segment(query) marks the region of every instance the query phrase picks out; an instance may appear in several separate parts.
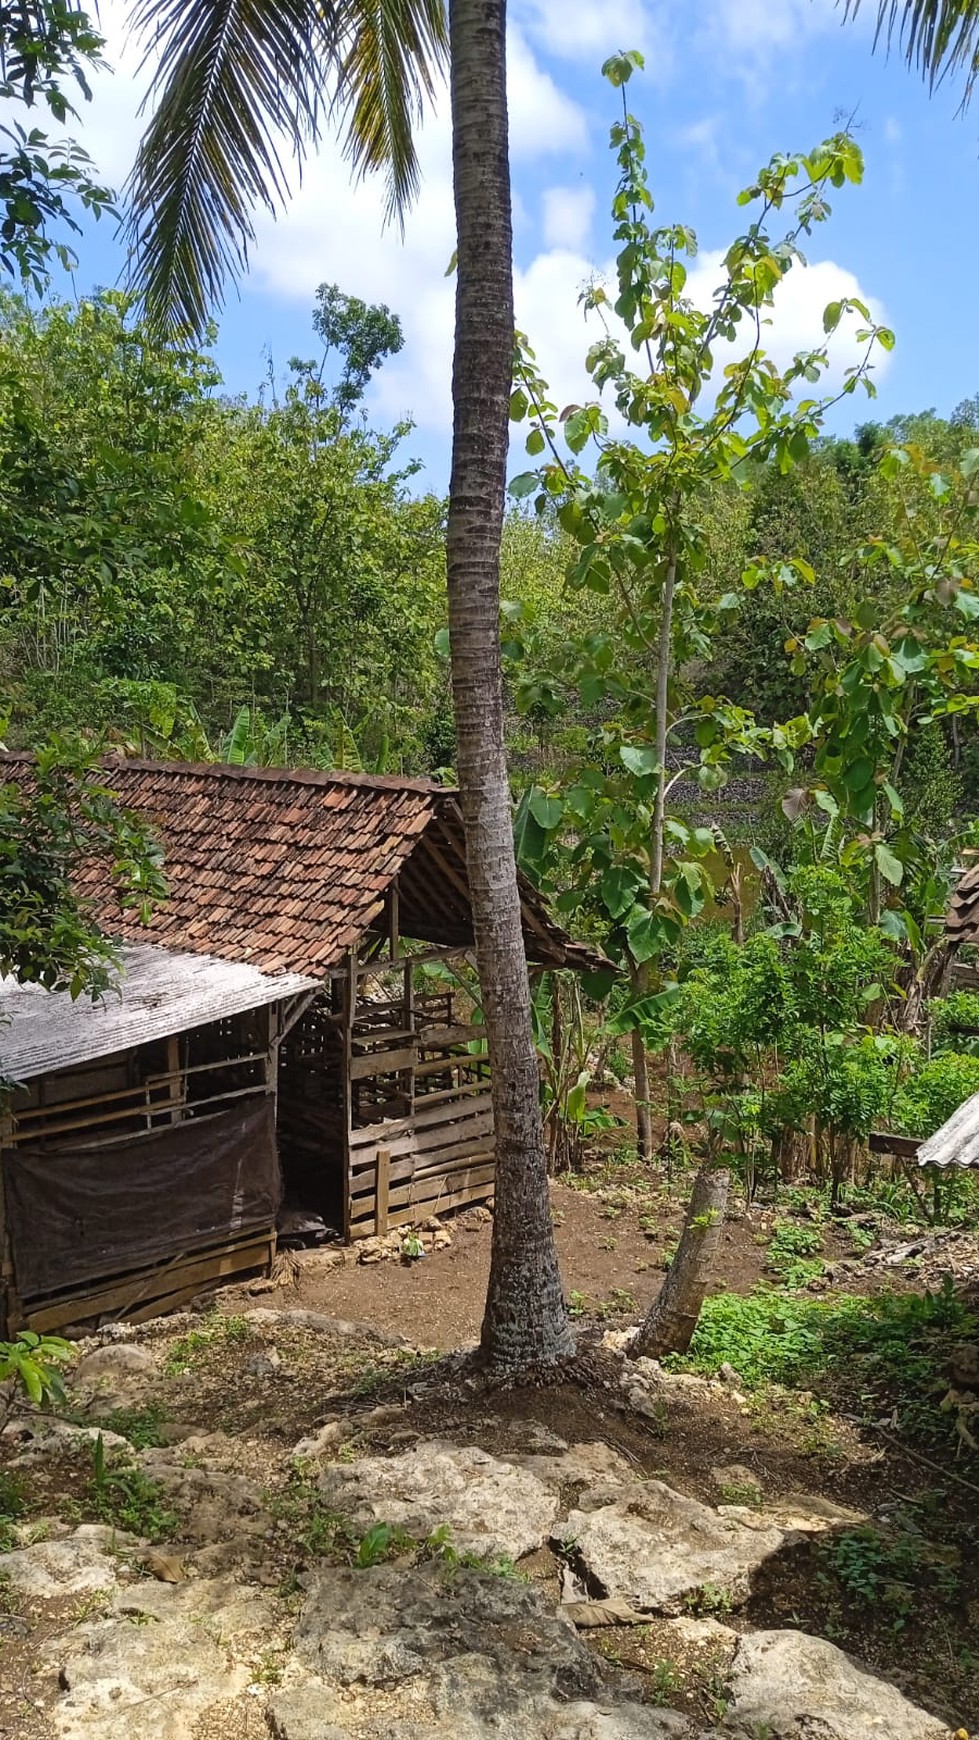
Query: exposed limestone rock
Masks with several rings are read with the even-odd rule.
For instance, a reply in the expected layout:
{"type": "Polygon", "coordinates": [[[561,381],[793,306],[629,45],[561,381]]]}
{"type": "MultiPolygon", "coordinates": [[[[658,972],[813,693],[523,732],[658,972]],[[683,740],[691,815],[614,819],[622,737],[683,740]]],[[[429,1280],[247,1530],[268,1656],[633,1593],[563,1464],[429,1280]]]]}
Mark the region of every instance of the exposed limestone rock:
{"type": "Polygon", "coordinates": [[[585,1696],[597,1689],[601,1679],[598,1661],[578,1639],[573,1627],[552,1610],[541,1593],[522,1581],[460,1568],[451,1572],[434,1562],[408,1571],[397,1565],[382,1565],[366,1571],[326,1571],[313,1581],[295,1632],[295,1650],[315,1671],[342,1684],[387,1684],[417,1675],[443,1661],[471,1655],[484,1656],[512,1675],[515,1671],[548,1692],[585,1696]]]}
{"type": "Polygon", "coordinates": [[[783,1532],[772,1526],[748,1527],[680,1494],[660,1481],[650,1481],[627,1503],[606,1504],[595,1510],[579,1508],[558,1526],[552,1539],[579,1558],[589,1576],[605,1595],[622,1598],[641,1610],[674,1613],[681,1610],[686,1598],[706,1586],[735,1601],[748,1595],[752,1573],[783,1544],[783,1532]]]}
{"type": "Polygon", "coordinates": [[[159,1373],[159,1359],[151,1349],[140,1345],[122,1342],[95,1348],[82,1356],[70,1376],[71,1387],[75,1396],[82,1404],[91,1405],[97,1402],[101,1408],[129,1407],[143,1398],[159,1373]]]}
{"type": "Polygon", "coordinates": [[[280,1310],[264,1307],[254,1307],[241,1314],[258,1329],[282,1329],[285,1333],[291,1328],[305,1328],[341,1339],[361,1339],[386,1346],[408,1348],[413,1345],[403,1337],[392,1334],[367,1323],[336,1318],[323,1313],[301,1308],[280,1310]]]}
{"type": "Polygon", "coordinates": [[[127,1439],[114,1431],[100,1430],[98,1426],[82,1426],[48,1415],[41,1414],[31,1417],[17,1417],[9,1422],[3,1433],[5,1442],[15,1441],[19,1447],[16,1454],[6,1465],[13,1468],[27,1467],[76,1444],[94,1445],[101,1435],[104,1450],[117,1449],[128,1451],[130,1447],[127,1439]]]}
{"type": "Polygon", "coordinates": [[[50,1712],[61,1740],[132,1740],[191,1740],[198,1717],[213,1704],[240,1695],[252,1677],[246,1656],[248,1644],[272,1628],[273,1616],[261,1598],[228,1582],[201,1581],[173,1587],[158,1582],[144,1583],[116,1598],[112,1614],[106,1619],[79,1626],[49,1650],[64,1694],[50,1712]]]}
{"type": "Polygon", "coordinates": [[[227,1537],[257,1535],[268,1527],[268,1515],[263,1507],[261,1490],[245,1476],[216,1466],[196,1447],[206,1441],[191,1437],[178,1448],[149,1449],[141,1453],[139,1461],[147,1476],[158,1486],[166,1501],[180,1516],[182,1537],[202,1545],[226,1541],[227,1537]],[[187,1456],[202,1457],[202,1465],[186,1466],[187,1456]]]}
{"type": "Polygon", "coordinates": [[[747,1732],[768,1732],[774,1740],[869,1740],[947,1740],[950,1732],[944,1723],[909,1702],[898,1690],[859,1668],[832,1644],[791,1629],[752,1633],[741,1639],[730,1678],[734,1697],[733,1715],[747,1732]]]}
{"type": "Polygon", "coordinates": [[[696,1734],[683,1717],[603,1697],[601,1664],[537,1591],[522,1583],[462,1569],[449,1575],[437,1564],[406,1572],[393,1565],[362,1572],[324,1573],[311,1588],[295,1637],[296,1655],[314,1672],[271,1698],[271,1727],[278,1740],[330,1740],[356,1735],[358,1740],[482,1740],[612,1740],[664,1740],[696,1734]]]}
{"type": "Polygon", "coordinates": [[[368,1457],[326,1469],[319,1484],[327,1504],[361,1528],[382,1521],[400,1526],[421,1540],[440,1527],[448,1526],[455,1548],[484,1556],[518,1558],[544,1544],[558,1512],[557,1496],[527,1469],[498,1459],[475,1447],[426,1441],[393,1458],[368,1457]]]}
{"type": "Polygon", "coordinates": [[[347,1413],[336,1419],[327,1422],[314,1433],[300,1440],[294,1447],[293,1456],[299,1462],[317,1462],[330,1459],[339,1445],[379,1426],[391,1424],[403,1418],[405,1410],[400,1404],[386,1404],[362,1413],[347,1413]]]}
{"type": "Polygon", "coordinates": [[[28,1595],[46,1600],[101,1590],[112,1591],[132,1576],[121,1556],[122,1551],[136,1546],[132,1538],[103,1524],[84,1524],[61,1539],[45,1539],[3,1555],[3,1574],[15,1588],[28,1595]]]}
{"type": "Polygon", "coordinates": [[[750,1528],[766,1530],[774,1526],[786,1532],[813,1534],[844,1526],[858,1526],[869,1521],[867,1514],[841,1505],[817,1495],[790,1494],[764,1504],[761,1510],[732,1503],[717,1506],[719,1515],[733,1519],[750,1528]]]}
{"type": "Polygon", "coordinates": [[[744,1464],[732,1463],[711,1468],[711,1479],[715,1487],[722,1493],[739,1489],[746,1490],[752,1489],[760,1500],[764,1492],[764,1483],[755,1470],[744,1464]]]}
{"type": "Polygon", "coordinates": [[[470,1657],[436,1670],[430,1679],[399,1686],[389,1709],[382,1693],[338,1695],[322,1683],[311,1682],[272,1695],[268,1719],[274,1740],[417,1740],[547,1740],[689,1740],[695,1740],[697,1732],[680,1715],[630,1704],[604,1709],[589,1701],[563,1705],[512,1687],[501,1673],[478,1657],[470,1657]]]}

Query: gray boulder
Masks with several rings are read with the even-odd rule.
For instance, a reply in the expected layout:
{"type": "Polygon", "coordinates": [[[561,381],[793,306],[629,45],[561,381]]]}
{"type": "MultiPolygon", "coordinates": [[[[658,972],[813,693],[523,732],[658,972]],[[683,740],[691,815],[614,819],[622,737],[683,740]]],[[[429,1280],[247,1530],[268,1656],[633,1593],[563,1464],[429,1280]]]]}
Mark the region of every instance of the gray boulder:
{"type": "Polygon", "coordinates": [[[439,1442],[422,1442],[394,1458],[368,1457],[328,1467],[318,1483],[328,1505],[362,1529],[380,1521],[400,1526],[417,1539],[425,1539],[437,1529],[448,1527],[454,1548],[486,1557],[517,1559],[543,1545],[558,1513],[558,1497],[529,1470],[497,1459],[479,1448],[439,1442]]]}
{"type": "Polygon", "coordinates": [[[844,1653],[826,1641],[792,1630],[774,1630],[749,1634],[741,1639],[732,1669],[733,1718],[747,1732],[767,1732],[771,1740],[895,1740],[948,1740],[951,1731],[944,1723],[908,1701],[896,1688],[855,1665],[844,1653]]]}
{"type": "Polygon", "coordinates": [[[556,1528],[552,1538],[566,1551],[574,1554],[605,1595],[624,1599],[637,1609],[668,1614],[681,1612],[698,1591],[705,1590],[723,1605],[743,1600],[749,1592],[752,1575],[783,1544],[783,1532],[776,1527],[725,1516],[658,1481],[649,1481],[631,1501],[605,1504],[594,1510],[578,1509],[556,1528]]]}

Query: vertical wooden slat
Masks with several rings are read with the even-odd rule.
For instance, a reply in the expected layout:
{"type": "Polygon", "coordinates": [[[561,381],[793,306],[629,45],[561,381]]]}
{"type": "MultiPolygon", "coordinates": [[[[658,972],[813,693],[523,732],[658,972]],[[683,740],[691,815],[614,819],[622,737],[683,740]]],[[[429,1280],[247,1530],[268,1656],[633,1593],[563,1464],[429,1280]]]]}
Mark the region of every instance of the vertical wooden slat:
{"type": "Polygon", "coordinates": [[[6,1335],[11,1314],[11,1295],[15,1284],[11,1241],[6,1220],[3,1180],[3,1152],[9,1145],[14,1128],[12,1115],[8,1111],[0,1114],[0,1252],[2,1256],[2,1275],[0,1279],[0,1335],[6,1335]]]}
{"type": "Polygon", "coordinates": [[[375,1233],[380,1236],[388,1231],[388,1218],[391,1154],[389,1149],[379,1149],[377,1153],[375,1209],[375,1233]]]}
{"type": "Polygon", "coordinates": [[[353,1113],[353,1094],[351,1074],[353,1029],[356,1013],[358,982],[357,950],[353,948],[348,954],[343,1013],[343,1034],[342,1057],[344,1114],[343,1124],[344,1236],[349,1242],[352,1186],[350,1137],[353,1113]]]}
{"type": "Polygon", "coordinates": [[[388,894],[388,925],[390,958],[393,962],[398,958],[399,950],[400,919],[399,914],[399,887],[397,877],[391,884],[388,894]]]}
{"type": "Polygon", "coordinates": [[[281,1005],[267,1005],[266,1013],[265,1052],[265,1085],[267,1095],[271,1096],[275,1105],[277,1096],[279,1052],[279,1033],[281,1005]]]}
{"type": "Polygon", "coordinates": [[[175,1124],[181,1121],[183,1116],[183,1083],[181,1074],[180,1035],[170,1035],[167,1041],[167,1073],[169,1078],[168,1095],[171,1103],[170,1122],[175,1124]]]}
{"type": "MultiPolygon", "coordinates": [[[[403,1020],[404,1028],[411,1033],[415,1033],[414,987],[412,963],[409,958],[404,967],[403,992],[404,1015],[403,1020]]],[[[408,1113],[413,1116],[415,1107],[415,1068],[418,1062],[418,1054],[417,1049],[412,1067],[406,1074],[404,1089],[407,1101],[408,1113]]]]}

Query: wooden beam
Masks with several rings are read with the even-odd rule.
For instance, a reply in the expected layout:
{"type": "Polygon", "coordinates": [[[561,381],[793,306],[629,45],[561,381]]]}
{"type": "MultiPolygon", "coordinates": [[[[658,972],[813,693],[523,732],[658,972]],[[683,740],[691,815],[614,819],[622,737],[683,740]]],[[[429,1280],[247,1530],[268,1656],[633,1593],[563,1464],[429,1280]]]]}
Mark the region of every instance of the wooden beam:
{"type": "Polygon", "coordinates": [[[399,953],[399,937],[400,931],[399,908],[399,889],[398,878],[395,878],[389,887],[387,912],[388,926],[389,954],[392,962],[397,961],[399,953]]]}
{"type": "Polygon", "coordinates": [[[20,1325],[43,1333],[69,1323],[110,1312],[118,1313],[141,1307],[179,1289],[190,1287],[197,1292],[204,1283],[262,1265],[268,1259],[272,1248],[273,1230],[267,1227],[256,1235],[255,1229],[245,1238],[225,1243],[191,1257],[165,1261],[111,1284],[92,1282],[83,1290],[64,1295],[56,1300],[44,1299],[21,1305],[20,1325]]]}
{"type": "Polygon", "coordinates": [[[375,1231],[380,1236],[386,1233],[388,1229],[389,1195],[390,1183],[390,1150],[382,1149],[377,1153],[375,1231]]]}
{"type": "Polygon", "coordinates": [[[369,1079],[398,1072],[408,1068],[414,1063],[415,1055],[414,1047],[392,1050],[376,1050],[368,1054],[351,1058],[349,1070],[351,1081],[369,1079]]]}

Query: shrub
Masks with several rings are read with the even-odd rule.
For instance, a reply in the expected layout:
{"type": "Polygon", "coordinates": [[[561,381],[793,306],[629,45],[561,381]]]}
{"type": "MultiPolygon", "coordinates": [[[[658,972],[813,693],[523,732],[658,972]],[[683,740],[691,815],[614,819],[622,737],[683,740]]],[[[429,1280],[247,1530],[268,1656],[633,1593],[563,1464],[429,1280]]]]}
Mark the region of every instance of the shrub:
{"type": "Polygon", "coordinates": [[[926,1138],[940,1128],[954,1113],[963,1102],[979,1091],[979,1057],[948,1051],[934,1056],[903,1084],[895,1097],[893,1112],[894,1128],[911,1136],[926,1138]]]}

